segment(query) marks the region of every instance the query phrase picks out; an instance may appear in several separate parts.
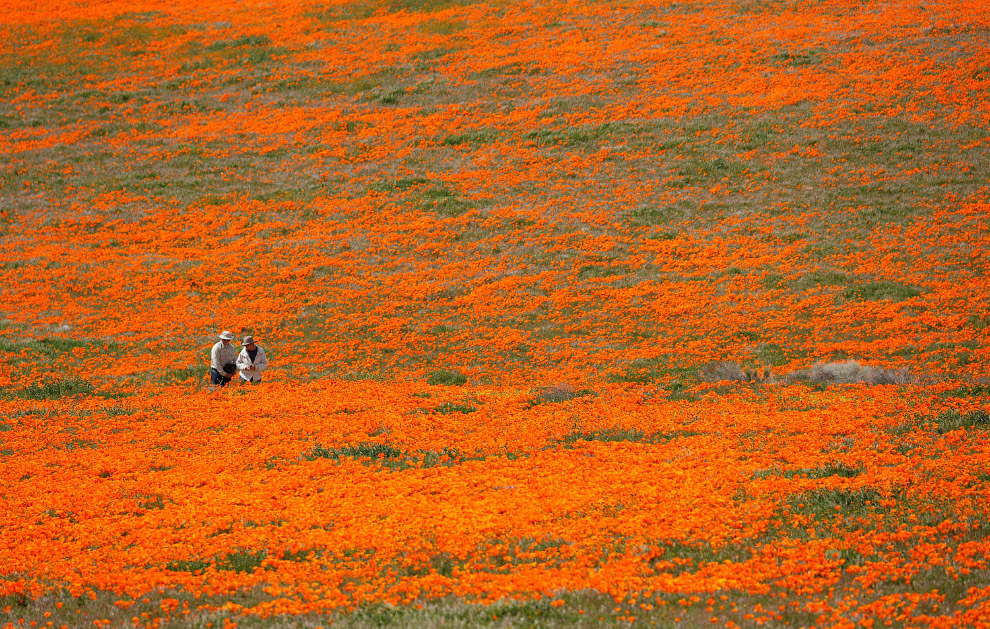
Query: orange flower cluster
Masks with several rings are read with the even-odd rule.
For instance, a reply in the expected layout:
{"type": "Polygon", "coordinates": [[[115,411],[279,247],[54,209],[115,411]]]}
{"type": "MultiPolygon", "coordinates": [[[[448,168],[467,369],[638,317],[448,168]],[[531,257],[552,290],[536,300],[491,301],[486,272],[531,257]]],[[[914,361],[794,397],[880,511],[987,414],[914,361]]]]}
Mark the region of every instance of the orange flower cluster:
{"type": "MultiPolygon", "coordinates": [[[[252,389],[248,395],[207,396],[173,390],[126,403],[88,400],[4,403],[6,460],[0,557],[6,575],[0,595],[66,588],[75,596],[107,590],[130,602],[163,587],[208,597],[260,586],[267,597],[238,611],[263,615],[331,611],[376,602],[398,605],[452,594],[477,603],[595,589],[625,601],[704,592],[788,593],[823,620],[875,616],[910,604],[910,592],[881,595],[901,582],[943,580],[977,584],[987,575],[986,473],[990,464],[982,433],[944,423],[948,408],[965,417],[979,406],[960,400],[953,404],[931,390],[857,387],[820,393],[798,385],[759,392],[709,393],[694,402],[644,398],[640,389],[609,388],[592,395],[549,401],[503,390],[338,382],[252,389]]],[[[946,591],[932,590],[933,600],[964,616],[912,615],[915,625],[938,626],[987,612],[985,598],[945,602],[946,591]]]]}
{"type": "Polygon", "coordinates": [[[677,594],[690,607],[716,593],[762,597],[739,622],[774,622],[786,610],[821,623],[889,621],[915,626],[970,626],[988,620],[985,414],[988,313],[990,18],[981,0],[887,3],[774,0],[472,3],[460,0],[278,0],[266,7],[240,2],[33,2],[3,1],[3,40],[16,43],[0,62],[0,610],[16,620],[18,597],[114,592],[122,610],[154,592],[179,592],[160,602],[162,618],[190,611],[180,593],[230,599],[228,610],[264,615],[348,609],[375,602],[402,605],[451,595],[482,603],[595,590],[646,607],[677,594]],[[273,366],[261,388],[206,395],[207,350],[222,329],[258,336],[273,366]],[[816,387],[798,382],[816,362],[850,359],[898,370],[911,385],[816,387]],[[711,365],[738,365],[747,385],[703,384],[701,374],[711,365]],[[233,592],[264,593],[236,608],[233,592]]]}

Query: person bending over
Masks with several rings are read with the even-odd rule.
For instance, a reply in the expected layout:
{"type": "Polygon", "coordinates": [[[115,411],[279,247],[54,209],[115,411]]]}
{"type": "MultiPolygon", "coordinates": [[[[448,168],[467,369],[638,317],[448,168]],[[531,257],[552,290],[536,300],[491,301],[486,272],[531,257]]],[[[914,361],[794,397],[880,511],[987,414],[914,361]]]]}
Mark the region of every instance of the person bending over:
{"type": "Polygon", "coordinates": [[[237,359],[237,350],[230,342],[235,338],[230,331],[224,330],[219,336],[220,340],[211,348],[210,380],[212,385],[220,387],[226,386],[237,371],[236,363],[237,359]]]}

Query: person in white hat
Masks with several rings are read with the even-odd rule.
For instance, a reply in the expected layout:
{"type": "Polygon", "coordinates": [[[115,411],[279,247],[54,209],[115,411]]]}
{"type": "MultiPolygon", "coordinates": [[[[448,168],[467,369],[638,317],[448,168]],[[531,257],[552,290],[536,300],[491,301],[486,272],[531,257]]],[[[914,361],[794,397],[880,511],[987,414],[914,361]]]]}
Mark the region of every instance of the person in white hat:
{"type": "Polygon", "coordinates": [[[211,349],[210,377],[212,385],[223,387],[228,384],[237,371],[236,363],[237,357],[237,348],[230,343],[235,337],[230,331],[224,330],[219,336],[220,340],[211,349]]]}
{"type": "Polygon", "coordinates": [[[257,345],[255,339],[250,335],[244,337],[242,344],[242,349],[237,358],[236,365],[240,372],[240,377],[243,382],[249,382],[256,384],[261,382],[262,372],[267,368],[268,364],[267,358],[264,349],[257,345]]]}

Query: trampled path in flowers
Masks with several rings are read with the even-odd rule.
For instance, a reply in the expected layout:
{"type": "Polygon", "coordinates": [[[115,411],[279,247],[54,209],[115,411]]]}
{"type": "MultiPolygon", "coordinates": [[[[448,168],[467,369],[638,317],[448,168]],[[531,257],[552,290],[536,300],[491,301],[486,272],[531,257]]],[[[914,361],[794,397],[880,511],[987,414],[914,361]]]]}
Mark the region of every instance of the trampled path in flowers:
{"type": "Polygon", "coordinates": [[[115,2],[65,4],[13,1],[0,4],[5,53],[0,59],[0,616],[15,626],[258,622],[383,624],[684,624],[972,626],[988,620],[986,558],[988,265],[990,22],[983,2],[738,0],[627,3],[434,0],[245,3],[115,2]],[[206,353],[222,329],[259,337],[273,364],[263,386],[208,393],[206,353]],[[826,369],[844,369],[860,377],[823,378],[826,369]]]}

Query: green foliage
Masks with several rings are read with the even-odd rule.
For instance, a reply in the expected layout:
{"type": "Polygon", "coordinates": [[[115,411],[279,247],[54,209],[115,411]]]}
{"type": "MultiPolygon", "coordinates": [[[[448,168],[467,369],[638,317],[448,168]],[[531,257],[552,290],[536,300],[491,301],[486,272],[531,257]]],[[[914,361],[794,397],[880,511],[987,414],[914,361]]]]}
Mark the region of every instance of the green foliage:
{"type": "Polygon", "coordinates": [[[849,466],[841,462],[833,462],[826,465],[819,467],[807,469],[801,469],[791,470],[778,475],[785,478],[803,477],[816,480],[836,476],[844,478],[850,478],[858,476],[863,473],[864,469],[849,466]]]}
{"type": "Polygon", "coordinates": [[[983,409],[962,413],[957,410],[953,409],[939,413],[934,419],[938,433],[946,433],[955,430],[966,428],[977,430],[985,430],[990,429],[990,413],[983,409]]]}
{"type": "Polygon", "coordinates": [[[784,52],[773,55],[770,59],[770,64],[796,67],[802,67],[813,66],[822,64],[824,51],[819,48],[814,48],[803,51],[797,52],[784,52]]]}
{"type": "Polygon", "coordinates": [[[91,394],[93,390],[92,385],[86,381],[78,378],[52,378],[17,390],[5,389],[0,389],[0,396],[13,396],[25,399],[42,400],[57,399],[70,396],[91,394]]]}
{"type": "Polygon", "coordinates": [[[186,383],[205,380],[207,372],[206,367],[200,365],[198,366],[190,366],[182,368],[172,368],[167,370],[161,377],[162,381],[167,384],[184,384],[186,383]]]}
{"type": "Polygon", "coordinates": [[[424,23],[420,28],[425,32],[437,35],[449,36],[467,29],[469,26],[468,22],[459,20],[441,20],[433,19],[424,23]]]}
{"type": "Polygon", "coordinates": [[[239,550],[234,552],[208,559],[186,560],[179,560],[166,563],[165,569],[174,572],[183,572],[200,573],[212,564],[217,571],[229,571],[241,573],[252,572],[262,564],[267,555],[266,550],[252,551],[239,550]]]}
{"type": "Polygon", "coordinates": [[[474,412],[478,409],[469,405],[459,404],[447,401],[443,403],[434,409],[433,413],[444,415],[456,413],[460,413],[465,414],[474,412]]]}
{"type": "Polygon", "coordinates": [[[489,144],[498,140],[501,135],[499,130],[492,128],[483,128],[445,137],[440,143],[446,146],[475,145],[489,144]]]}
{"type": "Polygon", "coordinates": [[[919,296],[922,292],[915,288],[893,282],[879,281],[850,286],[843,293],[844,297],[851,300],[864,301],[872,301],[881,300],[900,301],[919,296]]]}
{"type": "Polygon", "coordinates": [[[738,175],[748,168],[743,164],[719,157],[712,159],[692,159],[676,171],[682,179],[683,184],[692,184],[710,180],[719,180],[723,178],[738,175]]]}
{"type": "Polygon", "coordinates": [[[621,141],[627,143],[640,144],[654,141],[653,134],[656,128],[651,124],[616,122],[610,122],[595,126],[580,126],[564,128],[546,128],[526,133],[523,137],[539,147],[555,146],[593,148],[607,141],[621,141]]]}
{"type": "Polygon", "coordinates": [[[665,431],[647,434],[637,429],[630,429],[617,426],[594,431],[573,431],[562,438],[562,443],[569,445],[579,441],[623,442],[664,443],[680,438],[692,437],[702,434],[694,431],[684,430],[665,431]]]}
{"type": "Polygon", "coordinates": [[[163,496],[158,494],[153,494],[151,495],[141,495],[137,496],[137,506],[142,509],[151,510],[158,510],[166,508],[163,496]]]}
{"type": "MultiPolygon", "coordinates": [[[[664,226],[669,225],[682,216],[682,212],[676,208],[668,206],[660,208],[648,206],[631,210],[626,216],[626,222],[635,227],[641,227],[662,225],[664,226]]],[[[670,237],[663,240],[672,240],[670,237]]]]}
{"type": "Polygon", "coordinates": [[[320,458],[338,460],[343,457],[376,459],[402,459],[406,456],[402,451],[386,444],[376,443],[361,443],[331,448],[327,448],[316,442],[311,450],[303,454],[303,458],[310,461],[320,458]]]}
{"type": "Polygon", "coordinates": [[[510,64],[488,68],[484,70],[473,72],[468,75],[468,79],[475,80],[488,79],[506,76],[533,75],[540,74],[543,70],[534,64],[526,64],[515,62],[510,64]]]}
{"type": "Polygon", "coordinates": [[[267,36],[245,36],[229,40],[219,40],[212,43],[205,48],[210,51],[217,51],[237,48],[267,46],[271,43],[267,36]]]}
{"type": "Polygon", "coordinates": [[[984,384],[974,384],[976,385],[963,386],[955,388],[945,392],[945,397],[956,397],[960,398],[965,397],[986,397],[990,396],[990,385],[984,384]]]}
{"type": "Polygon", "coordinates": [[[461,386],[467,383],[468,380],[466,376],[455,371],[439,370],[430,374],[427,379],[427,384],[431,385],[454,386],[461,386]]]}
{"type": "Polygon", "coordinates": [[[289,561],[302,563],[315,558],[321,558],[326,554],[324,550],[316,548],[305,548],[297,551],[291,551],[287,550],[283,552],[281,559],[284,561],[289,561]]]}
{"type": "Polygon", "coordinates": [[[396,180],[384,180],[372,186],[373,189],[386,192],[404,191],[416,187],[424,186],[430,183],[430,179],[419,177],[411,177],[409,178],[403,178],[396,180]]]}
{"type": "Polygon", "coordinates": [[[753,359],[759,363],[777,366],[787,363],[789,359],[788,354],[779,344],[773,343],[762,343],[756,347],[753,353],[753,359]]]}
{"type": "Polygon", "coordinates": [[[879,508],[878,502],[883,496],[875,488],[854,489],[817,489],[794,495],[788,499],[789,511],[793,514],[809,515],[820,521],[830,520],[838,514],[843,516],[856,515],[863,515],[879,508]]]}
{"type": "Polygon", "coordinates": [[[650,359],[638,359],[631,361],[622,367],[621,371],[610,373],[607,378],[610,382],[623,382],[643,384],[661,381],[669,383],[677,382],[684,386],[698,383],[698,375],[694,368],[670,365],[668,358],[652,358],[650,359]]]}
{"type": "Polygon", "coordinates": [[[583,431],[574,431],[564,436],[563,441],[566,445],[581,441],[621,442],[623,441],[638,442],[646,440],[646,434],[637,429],[630,429],[619,427],[613,427],[596,431],[587,432],[583,431]]]}
{"type": "Polygon", "coordinates": [[[852,279],[844,273],[833,271],[816,271],[806,275],[805,279],[808,283],[819,286],[845,286],[850,284],[852,279]]]}
{"type": "Polygon", "coordinates": [[[419,210],[431,211],[443,217],[454,217],[459,216],[474,208],[471,204],[459,198],[455,192],[445,187],[434,187],[423,190],[420,194],[419,210]]]}
{"type": "Polygon", "coordinates": [[[602,265],[584,265],[578,271],[577,276],[579,280],[598,278],[603,278],[626,275],[630,270],[629,266],[621,265],[606,266],[602,265]]]}
{"type": "Polygon", "coordinates": [[[687,540],[667,540],[660,545],[661,553],[657,560],[667,562],[671,562],[683,567],[685,572],[698,568],[706,564],[730,562],[744,562],[752,557],[752,549],[742,544],[727,544],[720,547],[714,547],[709,541],[687,540]]]}

